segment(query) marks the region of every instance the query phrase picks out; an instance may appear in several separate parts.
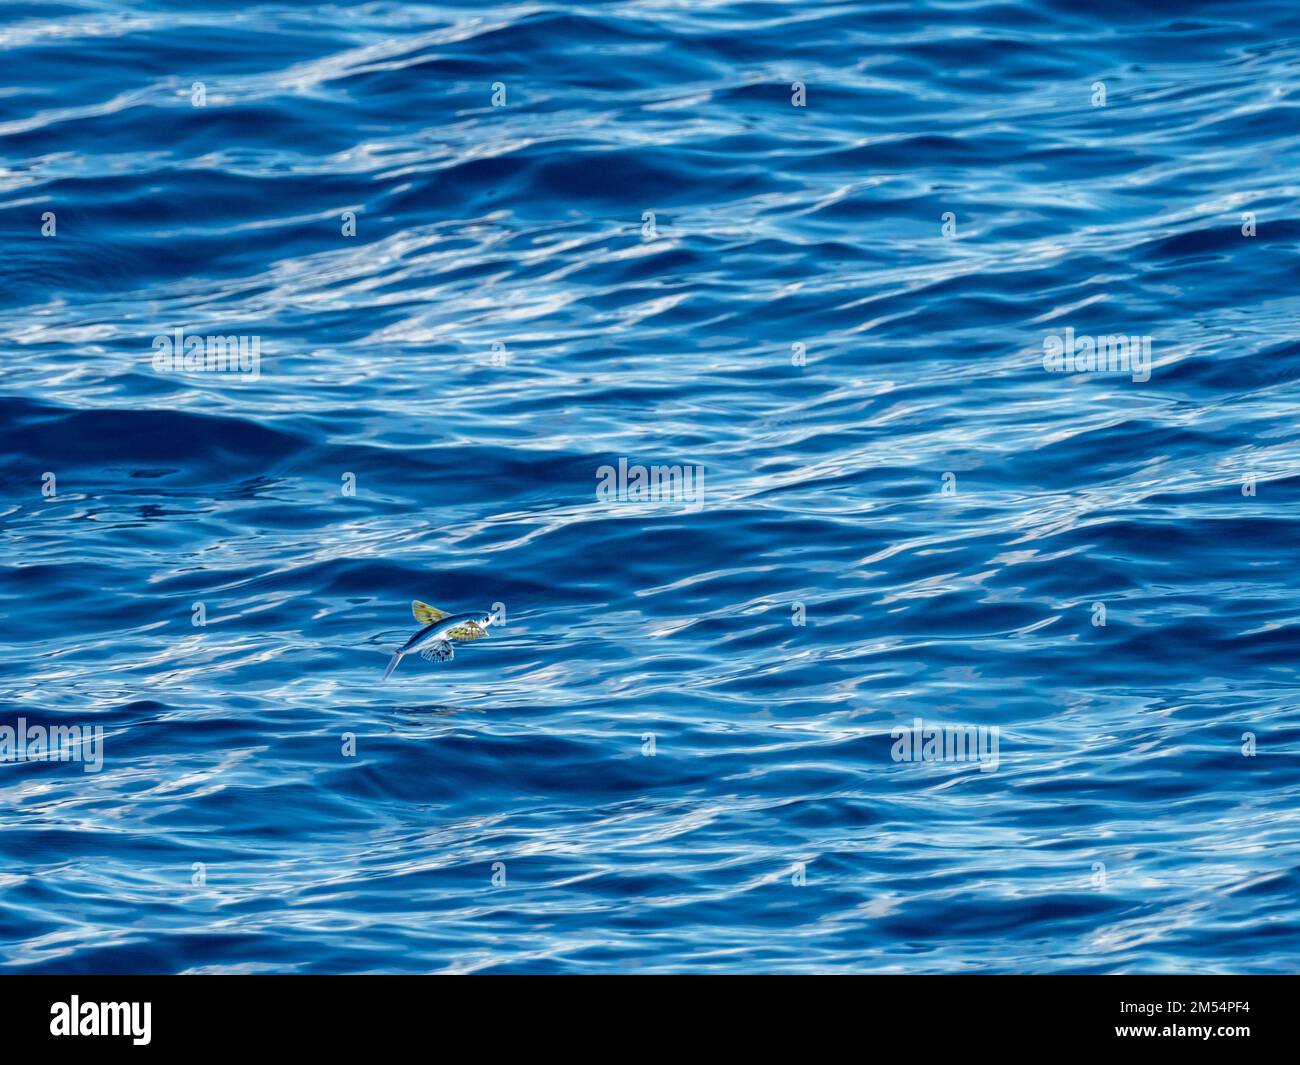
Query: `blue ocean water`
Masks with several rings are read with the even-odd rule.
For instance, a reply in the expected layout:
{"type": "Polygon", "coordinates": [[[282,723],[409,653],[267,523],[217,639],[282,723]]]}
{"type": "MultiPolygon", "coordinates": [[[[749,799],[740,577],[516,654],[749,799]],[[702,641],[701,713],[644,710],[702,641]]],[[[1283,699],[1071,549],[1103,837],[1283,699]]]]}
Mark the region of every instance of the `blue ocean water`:
{"type": "Polygon", "coordinates": [[[0,720],[14,736],[0,767],[0,972],[1280,972],[1300,956],[1298,487],[1300,11],[1293,3],[701,3],[245,5],[76,1],[0,4],[0,720]],[[456,643],[450,663],[408,658],[381,684],[389,653],[417,629],[410,600],[495,616],[487,639],[456,643]],[[245,337],[226,369],[167,362],[192,337],[245,337]],[[30,739],[59,726],[83,730],[76,762],[45,759],[30,739]],[[1135,337],[1105,372],[1090,372],[1078,337],[1135,337]],[[681,467],[648,499],[637,467],[681,467]],[[1078,367],[1051,372],[1044,356],[1067,338],[1078,367]]]}

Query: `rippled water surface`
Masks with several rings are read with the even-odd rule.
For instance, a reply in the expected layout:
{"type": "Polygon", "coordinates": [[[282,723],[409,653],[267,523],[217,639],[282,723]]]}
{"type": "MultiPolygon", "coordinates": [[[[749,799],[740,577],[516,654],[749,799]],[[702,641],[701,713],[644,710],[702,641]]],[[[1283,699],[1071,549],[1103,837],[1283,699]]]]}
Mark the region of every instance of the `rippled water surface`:
{"type": "Polygon", "coordinates": [[[0,3],[0,720],[16,737],[0,770],[0,972],[1288,971],[1300,953],[1300,717],[1296,679],[1300,206],[1300,9],[1288,1],[1245,4],[741,3],[228,5],[0,3]],[[498,622],[443,665],[411,656],[382,684],[387,656],[416,629],[411,599],[498,622]],[[1044,345],[1064,333],[1150,337],[1150,374],[1046,372],[1044,345]],[[257,338],[257,373],[176,373],[153,358],[176,332],[257,338]],[[599,499],[600,469],[621,464],[703,467],[691,499],[599,499]],[[997,738],[982,760],[897,760],[896,730],[920,721],[997,738]],[[17,729],[102,726],[102,766],[17,757],[17,729]]]}

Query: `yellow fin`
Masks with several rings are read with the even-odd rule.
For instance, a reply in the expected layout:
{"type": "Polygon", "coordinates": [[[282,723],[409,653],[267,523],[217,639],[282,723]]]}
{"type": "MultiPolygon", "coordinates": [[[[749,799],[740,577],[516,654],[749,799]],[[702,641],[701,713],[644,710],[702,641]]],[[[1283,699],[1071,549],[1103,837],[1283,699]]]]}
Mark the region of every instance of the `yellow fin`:
{"type": "Polygon", "coordinates": [[[423,625],[427,625],[447,617],[447,613],[418,600],[414,600],[411,605],[414,618],[423,625]]]}
{"type": "Polygon", "coordinates": [[[486,629],[473,622],[467,622],[451,630],[447,634],[450,638],[462,641],[470,641],[479,639],[487,635],[486,629]]]}

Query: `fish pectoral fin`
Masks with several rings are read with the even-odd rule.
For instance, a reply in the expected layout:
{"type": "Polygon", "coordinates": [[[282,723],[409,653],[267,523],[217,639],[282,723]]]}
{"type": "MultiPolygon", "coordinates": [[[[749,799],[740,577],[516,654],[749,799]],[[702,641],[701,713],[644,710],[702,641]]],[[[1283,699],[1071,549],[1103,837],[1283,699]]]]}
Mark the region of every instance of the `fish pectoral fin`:
{"type": "Polygon", "coordinates": [[[438,609],[418,600],[413,600],[411,606],[414,618],[424,626],[449,616],[446,612],[438,609]]]}
{"type": "Polygon", "coordinates": [[[446,641],[438,641],[420,652],[421,658],[427,662],[432,661],[448,661],[452,659],[454,654],[451,644],[446,641]]]}
{"type": "Polygon", "coordinates": [[[453,639],[467,642],[479,639],[488,635],[487,630],[473,622],[467,622],[446,633],[453,639]]]}

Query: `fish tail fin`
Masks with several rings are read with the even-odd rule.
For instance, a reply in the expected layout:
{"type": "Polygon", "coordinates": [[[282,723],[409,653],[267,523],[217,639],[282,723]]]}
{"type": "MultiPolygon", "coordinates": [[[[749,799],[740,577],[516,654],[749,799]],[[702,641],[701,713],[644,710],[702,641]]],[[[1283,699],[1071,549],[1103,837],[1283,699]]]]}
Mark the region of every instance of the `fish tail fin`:
{"type": "Polygon", "coordinates": [[[404,653],[399,651],[394,654],[390,660],[383,676],[382,680],[386,681],[393,672],[403,657],[404,653]]]}

